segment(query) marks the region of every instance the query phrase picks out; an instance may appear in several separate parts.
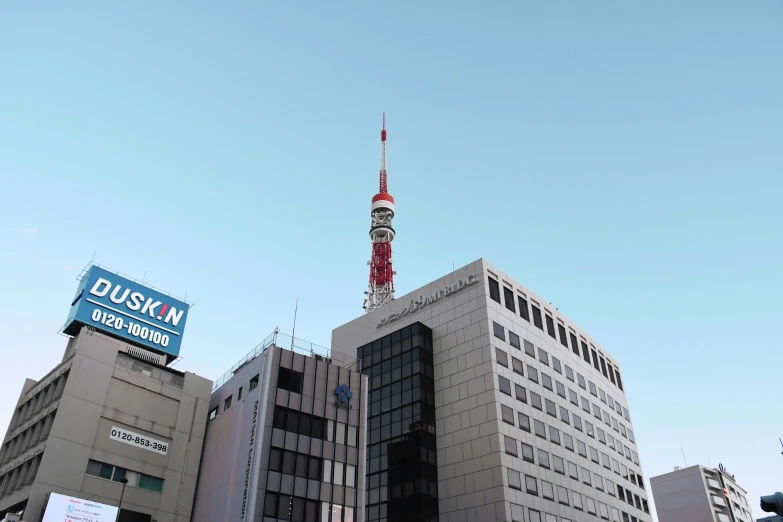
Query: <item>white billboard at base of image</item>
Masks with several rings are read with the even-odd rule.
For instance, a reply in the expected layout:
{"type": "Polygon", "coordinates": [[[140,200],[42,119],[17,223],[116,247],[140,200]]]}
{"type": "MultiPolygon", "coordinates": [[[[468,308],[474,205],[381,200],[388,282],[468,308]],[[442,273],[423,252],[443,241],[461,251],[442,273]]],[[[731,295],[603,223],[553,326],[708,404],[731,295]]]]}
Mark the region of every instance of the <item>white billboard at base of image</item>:
{"type": "Polygon", "coordinates": [[[42,522],[115,522],[117,516],[118,508],[113,506],[83,499],[51,492],[42,522]]]}

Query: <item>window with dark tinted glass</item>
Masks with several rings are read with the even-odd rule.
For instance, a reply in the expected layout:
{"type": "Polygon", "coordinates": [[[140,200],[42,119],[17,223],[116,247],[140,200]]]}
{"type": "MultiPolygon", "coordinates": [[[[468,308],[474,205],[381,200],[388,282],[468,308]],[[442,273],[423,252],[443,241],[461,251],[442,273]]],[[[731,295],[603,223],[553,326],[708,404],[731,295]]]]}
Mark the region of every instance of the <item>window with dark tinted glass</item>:
{"type": "Polygon", "coordinates": [[[492,278],[493,277],[488,277],[489,286],[490,294],[490,298],[500,304],[500,291],[498,281],[492,278]]]}
{"type": "Polygon", "coordinates": [[[574,446],[573,437],[570,435],[564,432],[563,435],[564,443],[565,447],[571,451],[574,451],[574,446]]]}
{"type": "Polygon", "coordinates": [[[524,368],[523,370],[524,365],[521,360],[520,360],[516,358],[512,357],[512,367],[514,372],[520,374],[520,375],[524,375],[524,368]]]}
{"type": "Polygon", "coordinates": [[[591,350],[593,364],[596,370],[600,371],[600,368],[597,355],[595,350],[591,350]]]}
{"type": "Polygon", "coordinates": [[[538,374],[538,370],[532,366],[528,365],[527,368],[528,378],[532,381],[538,383],[539,381],[538,374]]]}
{"type": "Polygon", "coordinates": [[[555,403],[549,399],[545,399],[545,406],[546,412],[550,415],[554,417],[557,417],[557,408],[555,403]]]}
{"type": "Polygon", "coordinates": [[[521,444],[522,454],[523,459],[530,462],[534,462],[534,456],[533,447],[527,444],[522,442],[521,444]]]}
{"type": "Polygon", "coordinates": [[[507,475],[510,488],[514,489],[521,490],[521,479],[520,474],[518,471],[508,468],[507,469],[507,475]]]}
{"type": "Polygon", "coordinates": [[[582,352],[584,360],[589,364],[590,362],[590,357],[589,350],[586,343],[585,342],[581,342],[582,352]]]}
{"type": "Polygon", "coordinates": [[[498,376],[499,390],[503,393],[508,394],[506,395],[511,395],[511,389],[510,382],[507,378],[500,376],[498,376]]]}
{"type": "Polygon", "coordinates": [[[542,399],[540,395],[536,393],[531,391],[530,394],[531,401],[531,405],[535,408],[540,410],[544,410],[543,409],[542,399]]]}
{"type": "Polygon", "coordinates": [[[571,348],[574,354],[578,356],[580,355],[579,348],[575,334],[569,332],[569,336],[571,344],[571,348]]]}
{"type": "Polygon", "coordinates": [[[623,388],[623,387],[619,371],[615,369],[615,373],[617,381],[617,385],[622,392],[623,388]]]}
{"type": "Polygon", "coordinates": [[[561,344],[567,348],[568,348],[568,341],[566,335],[566,331],[563,325],[559,323],[558,324],[558,332],[561,344]]]}
{"type": "Polygon", "coordinates": [[[514,411],[509,407],[505,405],[501,405],[501,416],[503,421],[509,424],[514,425],[514,411]]]}
{"type": "Polygon", "coordinates": [[[547,314],[546,316],[547,332],[552,338],[556,338],[554,323],[553,318],[547,314]]]}
{"type": "Polygon", "coordinates": [[[542,372],[541,374],[542,380],[542,384],[543,386],[551,391],[553,391],[553,383],[552,378],[548,375],[542,372]]]}
{"type": "Polygon", "coordinates": [[[523,386],[519,386],[521,385],[515,383],[514,385],[515,391],[515,395],[517,399],[527,404],[526,390],[523,386]]]}
{"type": "Polygon", "coordinates": [[[519,428],[520,428],[528,432],[532,431],[531,430],[530,417],[520,412],[518,415],[519,428]]]}
{"type": "Polygon", "coordinates": [[[533,324],[540,329],[543,330],[543,326],[541,312],[539,308],[535,305],[531,305],[532,309],[533,319],[533,324]]]}
{"type": "Polygon", "coordinates": [[[550,462],[549,453],[539,448],[537,450],[539,465],[549,470],[550,466],[550,462]]]}
{"type": "Polygon", "coordinates": [[[561,406],[560,405],[559,409],[561,421],[566,422],[564,423],[570,424],[570,420],[569,413],[567,409],[561,406]]]}
{"type": "Polygon", "coordinates": [[[568,366],[566,364],[565,369],[565,374],[567,378],[573,382],[575,379],[574,373],[572,369],[568,366]]]}
{"type": "Polygon", "coordinates": [[[580,431],[583,431],[583,427],[581,417],[575,414],[572,414],[573,424],[576,429],[580,431]]]}
{"type": "Polygon", "coordinates": [[[520,349],[520,339],[518,335],[513,332],[509,331],[509,343],[514,347],[518,349],[520,349]]]}
{"type": "Polygon", "coordinates": [[[285,368],[280,367],[278,377],[278,388],[301,394],[303,386],[303,374],[299,372],[285,368]]]}
{"type": "Polygon", "coordinates": [[[496,348],[496,355],[497,363],[505,367],[508,367],[508,357],[506,353],[498,348],[496,348]]]}
{"type": "Polygon", "coordinates": [[[565,387],[561,382],[557,381],[556,382],[556,390],[558,395],[565,399],[566,397],[565,387]]]}
{"type": "Polygon", "coordinates": [[[553,426],[549,426],[549,435],[550,441],[559,445],[561,444],[561,442],[560,431],[554,427],[553,426]]]}
{"type": "Polygon", "coordinates": [[[518,455],[517,445],[517,441],[510,437],[504,435],[504,444],[506,453],[514,456],[518,455]]]}
{"type": "Polygon", "coordinates": [[[591,394],[597,397],[597,388],[595,384],[591,381],[589,381],[589,390],[591,394]]]}
{"type": "Polygon", "coordinates": [[[578,384],[581,388],[586,389],[586,383],[585,379],[582,375],[577,373],[577,378],[578,384]]]}
{"type": "Polygon", "coordinates": [[[546,365],[549,365],[549,356],[547,352],[540,348],[538,350],[538,357],[540,361],[546,365]]]}
{"type": "Polygon", "coordinates": [[[561,363],[558,358],[552,357],[552,366],[555,371],[562,374],[562,368],[561,363]]]}
{"type": "Polygon", "coordinates": [[[606,366],[605,362],[603,358],[599,356],[600,366],[601,364],[601,370],[604,376],[604,377],[608,377],[606,366]]]}
{"type": "Polygon", "coordinates": [[[517,296],[518,300],[519,310],[521,317],[529,322],[530,320],[527,300],[521,296],[517,296]]]}
{"type": "Polygon", "coordinates": [[[512,312],[516,312],[514,300],[514,295],[512,290],[504,286],[503,290],[504,294],[505,307],[512,312]]]}
{"type": "Polygon", "coordinates": [[[569,394],[569,398],[570,402],[577,406],[579,405],[577,393],[572,390],[568,389],[569,394]]]}
{"type": "Polygon", "coordinates": [[[524,344],[524,350],[526,354],[534,358],[536,357],[536,355],[535,348],[533,344],[526,340],[523,340],[524,344]]]}
{"type": "Polygon", "coordinates": [[[493,322],[493,332],[496,337],[501,339],[505,341],[505,331],[504,327],[495,322],[493,322]]]}
{"type": "Polygon", "coordinates": [[[536,478],[525,474],[525,488],[528,493],[534,495],[538,495],[537,480],[536,478]]]}
{"type": "Polygon", "coordinates": [[[546,431],[546,426],[543,422],[534,419],[534,431],[536,436],[546,439],[547,436],[546,431]]]}

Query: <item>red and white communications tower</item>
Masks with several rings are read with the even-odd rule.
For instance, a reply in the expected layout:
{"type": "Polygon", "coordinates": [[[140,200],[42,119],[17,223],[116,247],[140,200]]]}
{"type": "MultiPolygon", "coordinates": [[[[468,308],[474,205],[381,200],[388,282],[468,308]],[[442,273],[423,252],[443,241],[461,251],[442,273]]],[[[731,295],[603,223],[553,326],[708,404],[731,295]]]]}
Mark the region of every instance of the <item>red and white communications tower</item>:
{"type": "Polygon", "coordinates": [[[385,113],[384,112],[381,136],[380,184],[379,192],[372,199],[370,236],[372,243],[372,256],[368,263],[370,267],[369,284],[363,306],[365,311],[369,312],[380,307],[394,299],[394,289],[393,276],[397,273],[393,270],[391,242],[395,239],[395,232],[392,226],[392,220],[394,216],[394,198],[388,193],[387,186],[385,113]]]}

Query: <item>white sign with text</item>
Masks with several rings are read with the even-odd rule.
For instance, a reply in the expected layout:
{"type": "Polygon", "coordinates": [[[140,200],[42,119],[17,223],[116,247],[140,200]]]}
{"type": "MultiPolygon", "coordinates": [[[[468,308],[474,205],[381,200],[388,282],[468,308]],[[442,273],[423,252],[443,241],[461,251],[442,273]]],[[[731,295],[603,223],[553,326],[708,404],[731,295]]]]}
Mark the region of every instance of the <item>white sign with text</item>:
{"type": "Polygon", "coordinates": [[[112,426],[110,434],[110,439],[122,442],[151,451],[166,455],[168,451],[169,443],[138,434],[116,426],[112,426]]]}

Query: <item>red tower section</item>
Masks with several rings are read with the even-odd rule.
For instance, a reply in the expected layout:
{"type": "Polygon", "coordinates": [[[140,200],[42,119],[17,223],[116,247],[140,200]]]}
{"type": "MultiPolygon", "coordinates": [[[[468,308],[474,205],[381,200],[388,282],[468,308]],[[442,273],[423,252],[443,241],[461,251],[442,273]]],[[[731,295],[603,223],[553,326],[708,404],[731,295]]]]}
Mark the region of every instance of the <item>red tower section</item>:
{"type": "Polygon", "coordinates": [[[381,152],[379,192],[372,199],[370,236],[372,243],[372,256],[369,262],[370,270],[369,283],[363,307],[367,313],[380,307],[394,299],[394,293],[392,255],[391,243],[396,235],[392,225],[394,214],[394,198],[388,193],[386,163],[386,145],[385,114],[384,112],[381,136],[381,152]]]}

